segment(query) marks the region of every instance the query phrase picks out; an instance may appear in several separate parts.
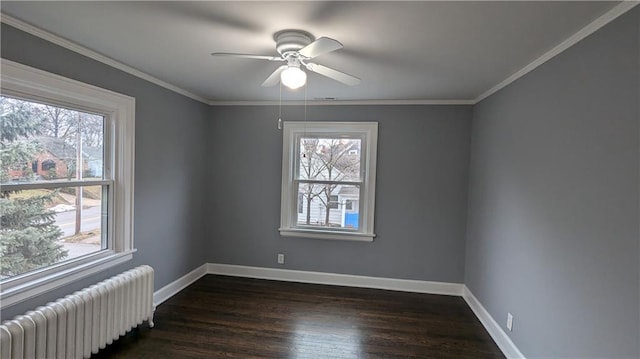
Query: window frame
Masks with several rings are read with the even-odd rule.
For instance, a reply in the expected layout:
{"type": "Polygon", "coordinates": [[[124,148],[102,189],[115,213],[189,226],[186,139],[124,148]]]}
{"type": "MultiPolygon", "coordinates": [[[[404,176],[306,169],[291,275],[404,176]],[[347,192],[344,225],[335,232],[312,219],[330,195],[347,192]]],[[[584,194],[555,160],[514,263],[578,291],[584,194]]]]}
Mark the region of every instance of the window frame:
{"type": "MultiPolygon", "coordinates": [[[[12,305],[133,259],[134,247],[134,159],[135,137],[135,98],[57,75],[8,60],[2,58],[0,75],[1,81],[0,92],[4,95],[104,115],[105,119],[104,146],[104,181],[95,181],[96,185],[109,182],[107,237],[106,249],[101,251],[65,261],[20,275],[6,279],[0,283],[0,296],[2,308],[12,305]]],[[[25,183],[20,185],[2,185],[24,189],[31,187],[41,187],[41,185],[25,183]]],[[[65,186],[73,186],[76,182],[60,182],[65,186]]],[[[90,185],[91,181],[84,181],[82,185],[90,185]]]]}
{"type": "Polygon", "coordinates": [[[279,231],[282,236],[338,240],[346,240],[371,242],[375,239],[374,226],[375,196],[378,122],[313,122],[285,121],[283,127],[283,151],[281,197],[281,221],[279,231]],[[360,224],[358,230],[300,226],[297,222],[297,210],[298,190],[297,183],[301,181],[296,178],[299,149],[298,140],[301,136],[308,137],[340,137],[359,138],[363,139],[360,153],[361,159],[361,181],[356,184],[360,186],[359,212],[360,224]]]}

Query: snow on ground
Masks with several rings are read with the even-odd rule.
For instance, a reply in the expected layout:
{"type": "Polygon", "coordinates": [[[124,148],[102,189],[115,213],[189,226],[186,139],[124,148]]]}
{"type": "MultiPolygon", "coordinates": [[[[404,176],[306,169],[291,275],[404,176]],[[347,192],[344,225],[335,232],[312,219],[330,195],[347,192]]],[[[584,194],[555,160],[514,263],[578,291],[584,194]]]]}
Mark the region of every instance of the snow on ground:
{"type": "Polygon", "coordinates": [[[59,204],[50,208],[53,212],[58,213],[76,210],[74,205],[63,204],[59,204]]]}

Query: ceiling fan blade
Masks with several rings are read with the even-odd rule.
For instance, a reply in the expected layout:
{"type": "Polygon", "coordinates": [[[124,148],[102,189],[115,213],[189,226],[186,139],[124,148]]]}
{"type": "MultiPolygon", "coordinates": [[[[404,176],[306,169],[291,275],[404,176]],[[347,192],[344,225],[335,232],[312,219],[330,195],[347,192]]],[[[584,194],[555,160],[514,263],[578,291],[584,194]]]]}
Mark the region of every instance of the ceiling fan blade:
{"type": "Polygon", "coordinates": [[[358,85],[361,80],[356,77],[334,69],[321,65],[313,63],[306,63],[305,66],[311,71],[330,78],[350,86],[358,85]]]}
{"type": "Polygon", "coordinates": [[[256,59],[274,61],[284,61],[284,59],[280,57],[267,56],[259,55],[248,54],[230,53],[219,52],[215,52],[210,54],[213,56],[220,57],[232,57],[237,58],[256,59]]]}
{"type": "Polygon", "coordinates": [[[330,38],[325,37],[321,37],[298,51],[298,53],[308,58],[314,58],[321,55],[337,50],[344,46],[338,41],[330,38]]]}
{"type": "Polygon", "coordinates": [[[263,87],[269,87],[274,86],[278,84],[280,80],[280,74],[289,66],[285,65],[282,65],[275,70],[261,85],[263,87]]]}

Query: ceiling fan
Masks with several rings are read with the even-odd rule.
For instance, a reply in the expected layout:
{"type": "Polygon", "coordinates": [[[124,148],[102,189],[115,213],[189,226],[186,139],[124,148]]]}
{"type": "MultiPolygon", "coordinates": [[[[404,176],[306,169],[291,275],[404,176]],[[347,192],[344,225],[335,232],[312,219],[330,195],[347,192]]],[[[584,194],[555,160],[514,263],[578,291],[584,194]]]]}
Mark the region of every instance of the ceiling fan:
{"type": "Polygon", "coordinates": [[[283,30],[275,34],[276,49],[280,56],[268,56],[247,54],[215,52],[210,55],[217,56],[285,62],[287,63],[279,67],[260,85],[266,87],[275,86],[280,81],[286,86],[292,89],[296,89],[306,84],[306,74],[301,67],[345,84],[353,86],[360,83],[360,79],[356,77],[340,71],[308,61],[316,57],[339,49],[344,46],[338,41],[324,36],[315,40],[311,34],[300,30],[283,30]]]}

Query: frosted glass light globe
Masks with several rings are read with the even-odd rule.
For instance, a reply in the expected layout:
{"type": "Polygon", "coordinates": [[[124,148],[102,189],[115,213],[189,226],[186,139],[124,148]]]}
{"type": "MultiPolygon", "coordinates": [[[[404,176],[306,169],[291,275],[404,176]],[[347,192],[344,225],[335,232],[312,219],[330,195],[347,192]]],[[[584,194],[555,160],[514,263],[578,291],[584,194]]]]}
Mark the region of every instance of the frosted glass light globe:
{"type": "Polygon", "coordinates": [[[305,84],[307,75],[304,71],[297,67],[290,66],[281,73],[281,78],[282,84],[286,86],[291,89],[295,89],[299,88],[305,84]]]}

